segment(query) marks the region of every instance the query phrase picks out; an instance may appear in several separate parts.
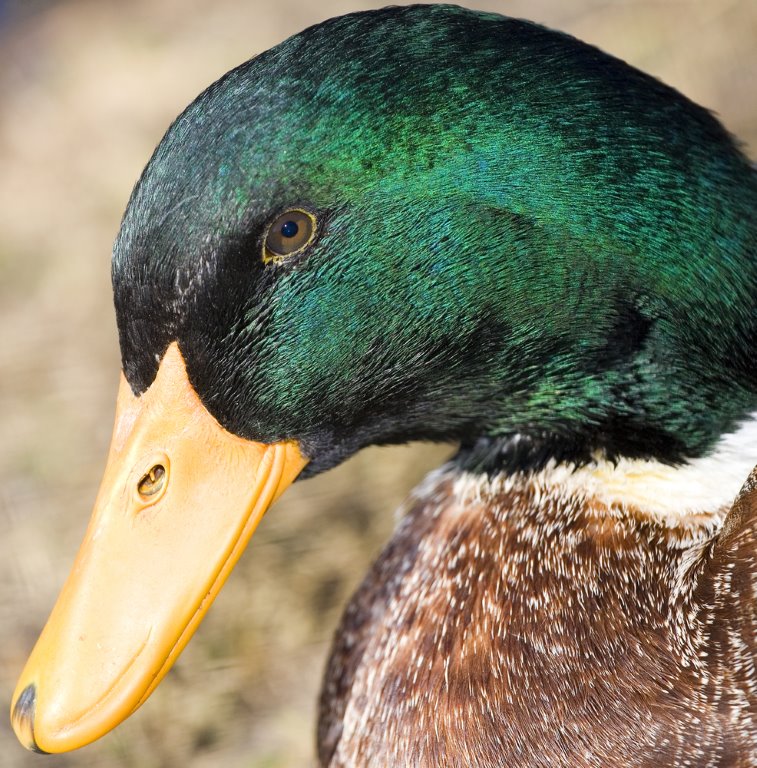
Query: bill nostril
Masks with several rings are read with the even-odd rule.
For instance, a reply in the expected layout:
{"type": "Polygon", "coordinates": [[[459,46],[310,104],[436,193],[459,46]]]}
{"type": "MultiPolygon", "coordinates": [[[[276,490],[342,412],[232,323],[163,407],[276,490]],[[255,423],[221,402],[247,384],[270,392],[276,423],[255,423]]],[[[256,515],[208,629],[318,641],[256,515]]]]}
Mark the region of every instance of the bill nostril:
{"type": "Polygon", "coordinates": [[[15,731],[19,739],[27,749],[29,749],[40,754],[49,754],[38,747],[34,738],[34,718],[36,699],[36,688],[34,684],[29,684],[20,694],[13,708],[12,715],[12,723],[15,731]]]}
{"type": "Polygon", "coordinates": [[[162,454],[152,458],[150,468],[142,475],[136,485],[136,499],[139,509],[154,504],[162,498],[166,491],[169,480],[170,464],[166,455],[162,454]]]}
{"type": "Polygon", "coordinates": [[[156,464],[141,478],[138,484],[138,492],[142,498],[147,499],[161,492],[164,486],[166,473],[164,465],[156,464]]]}

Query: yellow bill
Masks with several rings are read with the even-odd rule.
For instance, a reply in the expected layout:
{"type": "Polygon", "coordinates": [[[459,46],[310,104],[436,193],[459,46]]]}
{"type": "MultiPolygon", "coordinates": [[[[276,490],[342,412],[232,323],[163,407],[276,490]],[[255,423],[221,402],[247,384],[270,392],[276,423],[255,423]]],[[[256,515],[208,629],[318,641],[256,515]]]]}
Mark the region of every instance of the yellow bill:
{"type": "Polygon", "coordinates": [[[267,508],[295,478],[307,463],[294,440],[268,445],[245,440],[225,431],[206,410],[190,383],[179,347],[175,342],[167,350],[153,384],[139,398],[134,396],[125,378],[121,378],[113,437],[106,470],[86,535],[63,590],[21,676],[10,707],[13,726],[22,744],[33,750],[54,753],[76,749],[100,737],[137,709],[162,679],[192,635],[238,559],[267,508]]]}

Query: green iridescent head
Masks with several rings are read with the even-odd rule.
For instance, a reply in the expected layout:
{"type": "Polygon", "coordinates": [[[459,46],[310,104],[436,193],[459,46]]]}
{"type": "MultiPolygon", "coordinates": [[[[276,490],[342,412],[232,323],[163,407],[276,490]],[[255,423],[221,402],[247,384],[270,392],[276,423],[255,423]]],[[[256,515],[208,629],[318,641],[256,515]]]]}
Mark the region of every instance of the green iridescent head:
{"type": "Polygon", "coordinates": [[[149,387],[166,346],[177,339],[193,385],[210,412],[231,432],[263,441],[296,437],[312,459],[310,473],[330,467],[366,444],[421,439],[462,441],[462,459],[475,466],[534,466],[548,458],[585,460],[593,451],[674,460],[701,455],[757,406],[757,174],[714,116],[655,80],[572,38],[523,22],[448,6],[414,6],[353,14],[313,27],[235,69],[203,93],[170,127],[132,195],[115,248],[113,277],[124,370],[135,393],[149,387]]]}

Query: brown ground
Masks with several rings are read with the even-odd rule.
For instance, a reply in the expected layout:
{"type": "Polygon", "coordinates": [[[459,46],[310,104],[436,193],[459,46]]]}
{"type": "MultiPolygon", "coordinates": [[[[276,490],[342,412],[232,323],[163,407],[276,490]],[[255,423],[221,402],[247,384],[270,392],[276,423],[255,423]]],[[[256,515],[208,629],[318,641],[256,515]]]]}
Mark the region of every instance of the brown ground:
{"type": "MultiPolygon", "coordinates": [[[[169,121],[198,91],[229,68],[296,31],[327,16],[377,5],[365,2],[284,0],[171,0],[18,2],[24,17],[0,32],[0,484],[0,701],[9,701],[14,682],[53,602],[82,535],[99,478],[109,437],[119,362],[109,286],[109,252],[130,188],[169,121]]],[[[70,756],[40,757],[22,751],[5,723],[0,724],[0,766],[165,766],[276,768],[310,764],[316,692],[329,637],[345,599],[392,528],[392,510],[415,481],[450,449],[419,447],[365,452],[336,471],[293,488],[264,521],[251,547],[187,651],[150,701],[130,720],[100,742],[70,756]]],[[[717,112],[757,157],[757,3],[753,0],[626,0],[547,0],[492,2],[468,5],[531,18],[571,32],[662,78],[717,112]]]]}

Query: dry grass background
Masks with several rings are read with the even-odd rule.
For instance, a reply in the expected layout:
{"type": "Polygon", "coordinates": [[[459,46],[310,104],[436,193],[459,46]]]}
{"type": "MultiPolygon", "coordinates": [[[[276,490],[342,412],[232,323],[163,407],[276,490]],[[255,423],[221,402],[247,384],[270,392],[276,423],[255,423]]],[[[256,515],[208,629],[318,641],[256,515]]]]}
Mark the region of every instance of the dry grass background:
{"type": "MultiPolygon", "coordinates": [[[[17,676],[60,587],[82,535],[102,469],[110,431],[119,362],[109,283],[109,252],[130,188],[169,121],[192,97],[224,71],[304,27],[332,15],[378,5],[369,2],[282,0],[133,0],[80,0],[0,2],[0,531],[0,701],[8,701],[17,676]]],[[[237,767],[303,766],[311,763],[315,700],[325,654],[341,606],[392,529],[392,509],[427,469],[438,463],[450,448],[417,447],[367,451],[332,473],[295,486],[265,519],[251,546],[183,657],[149,702],[117,731],[74,755],[42,757],[23,752],[3,718],[0,722],[0,766],[237,767]]],[[[665,80],[717,112],[757,157],[757,2],[753,0],[577,0],[491,1],[468,5],[535,19],[597,44],[665,80]]]]}

